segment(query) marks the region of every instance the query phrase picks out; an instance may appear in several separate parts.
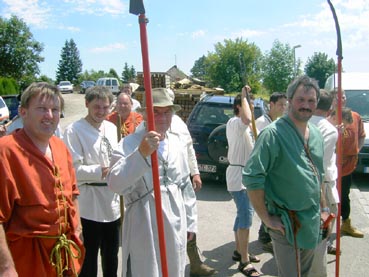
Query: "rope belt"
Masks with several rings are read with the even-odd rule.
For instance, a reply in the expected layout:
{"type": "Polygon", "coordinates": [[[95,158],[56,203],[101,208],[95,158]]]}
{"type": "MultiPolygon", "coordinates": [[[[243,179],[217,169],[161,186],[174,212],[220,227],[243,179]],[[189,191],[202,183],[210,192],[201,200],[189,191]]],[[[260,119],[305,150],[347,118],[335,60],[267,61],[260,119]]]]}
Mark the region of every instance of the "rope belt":
{"type": "MultiPolygon", "coordinates": [[[[65,234],[58,236],[36,236],[39,238],[58,239],[54,246],[51,252],[50,257],[50,263],[54,268],[56,266],[57,276],[62,277],[64,272],[69,270],[69,259],[73,260],[74,259],[79,259],[81,256],[81,251],[77,244],[73,241],[68,239],[65,234]],[[65,264],[63,267],[63,251],[65,255],[65,264]],[[72,251],[73,247],[78,253],[76,256],[72,251]]],[[[78,276],[74,266],[73,261],[71,269],[74,276],[78,276]]]]}
{"type": "Polygon", "coordinates": [[[148,191],[142,195],[141,195],[137,198],[133,200],[129,199],[128,201],[131,200],[128,204],[127,202],[126,205],[127,208],[136,202],[142,199],[153,192],[153,189],[152,189],[148,191]]]}
{"type": "Polygon", "coordinates": [[[84,185],[95,186],[107,186],[107,183],[84,183],[84,185]]]}
{"type": "Polygon", "coordinates": [[[298,231],[301,227],[301,224],[297,216],[297,215],[296,211],[288,210],[287,209],[289,217],[291,221],[293,232],[294,244],[295,252],[295,256],[297,268],[298,277],[302,276],[301,275],[301,267],[299,261],[298,251],[297,244],[297,235],[298,231]]]}
{"type": "Polygon", "coordinates": [[[296,211],[287,209],[278,205],[277,203],[273,202],[275,206],[282,210],[287,211],[288,216],[291,222],[293,235],[294,244],[295,256],[296,263],[297,269],[296,267],[298,277],[301,277],[301,267],[299,259],[299,253],[298,255],[299,250],[297,246],[297,234],[300,228],[301,228],[301,224],[298,218],[297,213],[296,211]]]}

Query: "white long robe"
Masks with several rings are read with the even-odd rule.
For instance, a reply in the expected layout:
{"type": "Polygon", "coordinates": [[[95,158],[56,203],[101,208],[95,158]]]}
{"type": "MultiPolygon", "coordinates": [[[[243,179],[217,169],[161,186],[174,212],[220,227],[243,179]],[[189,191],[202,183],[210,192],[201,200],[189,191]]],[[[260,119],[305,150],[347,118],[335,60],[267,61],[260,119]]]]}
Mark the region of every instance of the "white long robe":
{"type": "MultiPolygon", "coordinates": [[[[145,159],[137,149],[146,131],[141,124],[135,133],[124,138],[120,143],[117,150],[113,152],[111,163],[111,169],[107,177],[109,187],[115,192],[123,195],[126,208],[123,225],[122,246],[122,276],[145,277],[149,276],[156,277],[162,276],[159,247],[152,174],[150,157],[145,159]],[[131,275],[127,275],[127,265],[128,257],[130,261],[131,275]]],[[[185,272],[186,256],[186,237],[187,233],[186,210],[186,198],[183,194],[187,186],[191,186],[188,176],[184,177],[181,171],[182,165],[187,157],[187,149],[177,134],[166,132],[168,146],[167,151],[168,155],[165,159],[159,152],[159,170],[162,207],[165,235],[168,272],[171,277],[183,277],[185,272]]]]}

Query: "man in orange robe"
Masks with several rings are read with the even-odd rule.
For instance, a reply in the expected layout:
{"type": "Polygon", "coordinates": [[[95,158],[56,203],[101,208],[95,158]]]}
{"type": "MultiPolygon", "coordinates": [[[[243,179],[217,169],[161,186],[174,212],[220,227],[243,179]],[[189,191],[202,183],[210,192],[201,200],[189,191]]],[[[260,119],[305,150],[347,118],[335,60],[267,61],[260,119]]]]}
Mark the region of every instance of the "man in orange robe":
{"type": "Polygon", "coordinates": [[[7,136],[0,138],[0,258],[0,276],[77,276],[83,261],[84,251],[77,198],[79,193],[76,183],[76,179],[71,156],[65,145],[54,133],[59,123],[60,113],[63,108],[63,99],[57,87],[44,83],[32,83],[22,95],[20,113],[24,123],[24,127],[7,136]]]}
{"type": "Polygon", "coordinates": [[[133,111],[132,110],[132,105],[133,103],[131,97],[127,93],[121,92],[117,97],[116,110],[107,116],[107,120],[108,120],[115,124],[119,128],[120,126],[120,131],[122,138],[134,132],[136,128],[143,120],[142,115],[133,111]]]}

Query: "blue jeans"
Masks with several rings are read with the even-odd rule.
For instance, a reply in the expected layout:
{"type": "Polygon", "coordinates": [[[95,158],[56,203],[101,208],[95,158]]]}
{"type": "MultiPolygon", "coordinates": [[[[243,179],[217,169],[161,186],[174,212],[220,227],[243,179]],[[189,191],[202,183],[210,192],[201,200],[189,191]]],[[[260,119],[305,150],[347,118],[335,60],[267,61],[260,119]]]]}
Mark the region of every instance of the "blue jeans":
{"type": "Polygon", "coordinates": [[[233,229],[235,232],[239,229],[248,229],[251,227],[252,223],[253,213],[254,211],[250,201],[249,200],[246,189],[239,191],[230,191],[230,193],[236,205],[237,211],[237,213],[233,229]]]}

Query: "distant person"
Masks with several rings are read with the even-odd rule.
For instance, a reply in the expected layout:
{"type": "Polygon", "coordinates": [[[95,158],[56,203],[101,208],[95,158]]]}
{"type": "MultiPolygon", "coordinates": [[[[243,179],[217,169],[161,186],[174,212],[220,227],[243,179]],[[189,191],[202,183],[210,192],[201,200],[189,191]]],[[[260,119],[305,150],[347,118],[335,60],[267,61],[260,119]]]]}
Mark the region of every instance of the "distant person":
{"type": "Polygon", "coordinates": [[[133,100],[130,95],[124,92],[120,92],[122,93],[118,94],[115,109],[115,111],[108,115],[106,119],[111,122],[115,124],[119,129],[122,138],[134,132],[139,124],[143,121],[142,115],[136,112],[132,111],[133,100]]]}
{"type": "MultiPolygon", "coordinates": [[[[336,145],[338,137],[338,131],[336,127],[336,123],[332,124],[327,117],[331,108],[333,97],[330,93],[322,89],[320,91],[320,98],[315,112],[309,121],[318,127],[324,139],[324,154],[323,159],[324,173],[324,178],[322,184],[322,190],[325,197],[326,205],[325,211],[337,215],[339,199],[338,191],[336,185],[336,180],[338,176],[336,161],[336,145]]],[[[319,277],[327,276],[327,267],[326,269],[327,262],[326,253],[336,255],[336,248],[332,245],[331,236],[327,232],[327,237],[323,239],[316,249],[316,250],[310,276],[319,277]]],[[[352,123],[351,111],[350,110],[345,114],[343,111],[343,121],[345,125],[352,123]],[[350,118],[346,118],[348,114],[350,118]]]]}
{"type": "MultiPolygon", "coordinates": [[[[356,167],[358,159],[358,155],[362,147],[363,147],[366,135],[361,117],[357,112],[352,111],[353,122],[346,127],[342,139],[342,151],[343,157],[341,187],[341,214],[342,220],[341,233],[354,237],[360,238],[364,238],[364,233],[359,230],[351,224],[350,213],[351,210],[350,205],[350,200],[349,195],[352,182],[352,175],[356,167]]],[[[342,107],[346,107],[346,95],[344,91],[342,91],[342,107]]],[[[333,109],[336,109],[337,103],[337,92],[334,91],[335,98],[333,109]]]]}
{"type": "MultiPolygon", "coordinates": [[[[285,114],[287,107],[287,96],[283,93],[277,92],[273,92],[269,99],[269,111],[255,120],[255,122],[258,133],[259,133],[267,126],[274,121],[280,117],[285,114]]],[[[258,239],[263,245],[263,250],[271,253],[273,252],[273,248],[271,244],[271,239],[269,234],[265,230],[266,228],[263,223],[261,223],[258,234],[258,239]]]]}
{"type": "MultiPolygon", "coordinates": [[[[155,131],[146,131],[146,123],[139,126],[134,134],[129,135],[120,142],[117,150],[113,152],[111,168],[107,177],[110,189],[124,196],[124,200],[126,208],[123,225],[122,250],[122,277],[131,276],[144,276],[157,277],[162,276],[159,245],[157,237],[158,231],[156,217],[151,160],[150,156],[154,151],[158,151],[158,164],[165,238],[169,277],[181,277],[185,275],[187,231],[187,214],[194,214],[185,210],[193,208],[194,199],[184,195],[192,186],[189,176],[185,176],[181,170],[187,162],[187,149],[184,145],[179,135],[169,131],[173,114],[181,108],[173,103],[165,88],[154,88],[152,92],[155,127],[155,131]]],[[[146,114],[143,107],[144,119],[146,114]]]]}
{"type": "Polygon", "coordinates": [[[132,87],[130,84],[123,84],[123,86],[120,92],[121,93],[123,92],[128,94],[131,97],[132,101],[132,111],[136,111],[138,109],[136,108],[141,108],[141,105],[139,101],[135,99],[134,98],[132,94],[133,94],[132,87]]]}
{"type": "Polygon", "coordinates": [[[322,177],[324,172],[323,163],[323,154],[324,148],[322,136],[318,128],[308,122],[316,109],[319,96],[319,88],[317,82],[307,76],[300,76],[293,80],[287,88],[287,95],[289,103],[288,113],[279,119],[265,127],[258,137],[254,148],[243,171],[243,184],[246,185],[248,194],[255,210],[268,229],[272,241],[274,254],[278,269],[278,276],[285,277],[300,276],[304,277],[308,276],[313,261],[315,249],[321,240],[320,230],[321,224],[321,217],[327,218],[329,214],[320,210],[325,207],[324,198],[320,197],[322,177]]]}
{"type": "Polygon", "coordinates": [[[269,111],[262,116],[256,119],[255,123],[258,131],[259,132],[275,120],[282,116],[286,112],[287,106],[287,97],[284,93],[276,92],[275,92],[270,96],[269,101],[269,111]]]}
{"type": "Polygon", "coordinates": [[[79,215],[79,207],[77,197],[79,193],[71,155],[64,143],[54,133],[58,125],[64,102],[59,89],[55,86],[41,82],[31,84],[22,94],[19,114],[23,121],[23,128],[16,130],[11,134],[0,138],[0,230],[0,276],[77,276],[82,266],[84,255],[84,249],[82,239],[82,228],[79,215]]]}
{"type": "Polygon", "coordinates": [[[85,96],[85,105],[87,109],[87,115],[66,127],[64,134],[64,141],[71,152],[73,159],[73,164],[76,171],[78,184],[80,191],[79,197],[81,220],[83,228],[84,244],[86,248],[86,257],[81,272],[79,276],[96,277],[98,270],[98,253],[101,252],[101,259],[102,271],[104,276],[117,276],[118,261],[120,219],[120,201],[119,196],[108,188],[106,177],[109,170],[110,159],[113,149],[117,147],[117,135],[116,126],[105,119],[109,111],[113,96],[108,87],[94,86],[87,90],[85,96]]]}
{"type": "Polygon", "coordinates": [[[249,86],[242,87],[242,93],[236,96],[233,103],[234,117],[230,118],[226,125],[226,135],[229,147],[228,154],[229,165],[226,171],[226,177],[227,189],[231,195],[235,203],[237,210],[233,229],[235,237],[236,249],[232,258],[239,261],[238,271],[247,276],[261,276],[251,263],[261,261],[256,257],[248,254],[249,238],[250,228],[252,224],[253,213],[254,211],[247,194],[245,186],[242,183],[242,170],[253,148],[253,140],[250,134],[250,125],[252,116],[247,97],[251,90],[249,86]]]}

